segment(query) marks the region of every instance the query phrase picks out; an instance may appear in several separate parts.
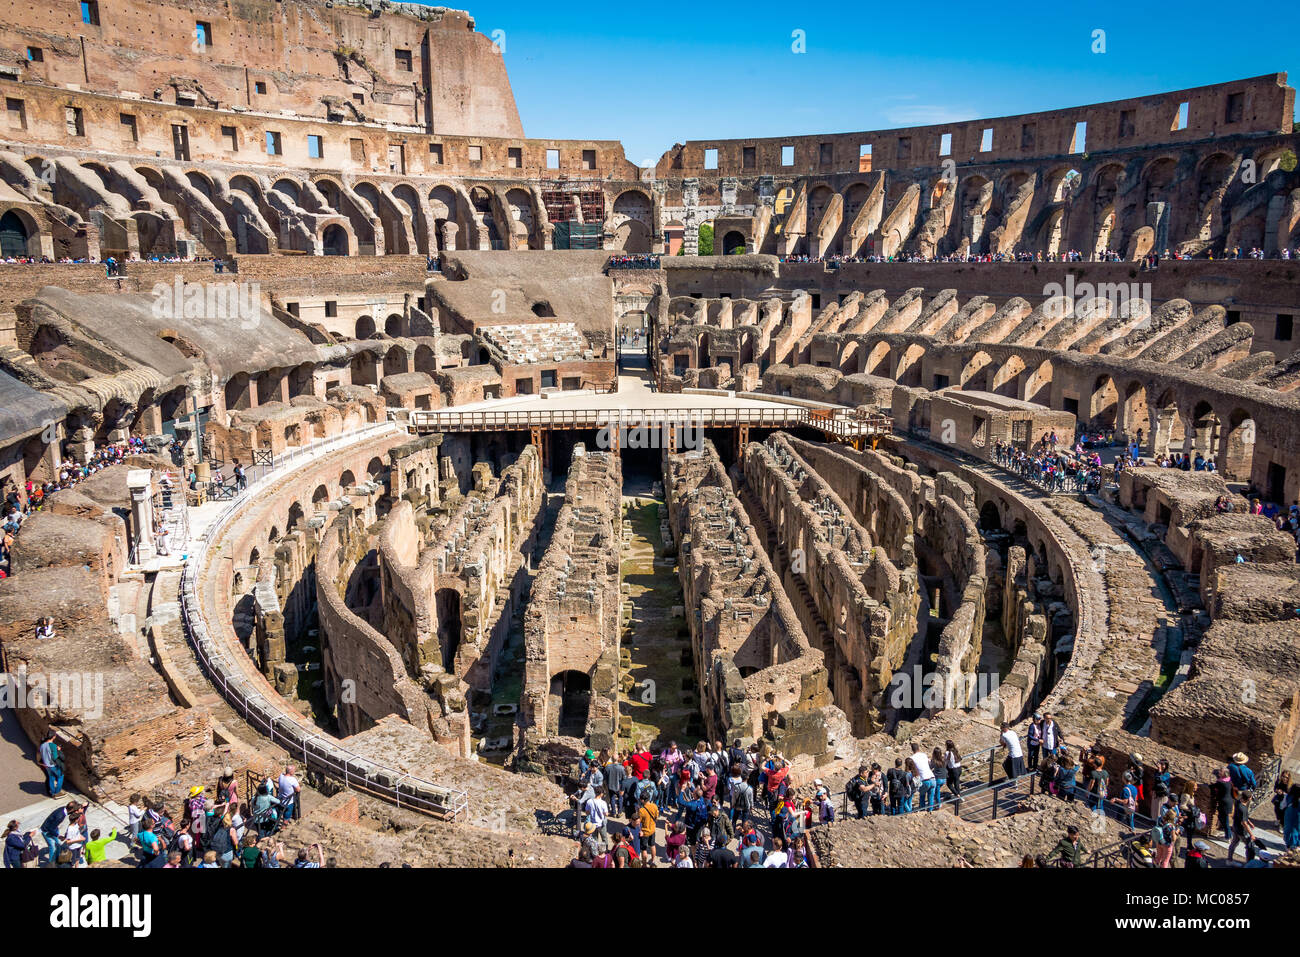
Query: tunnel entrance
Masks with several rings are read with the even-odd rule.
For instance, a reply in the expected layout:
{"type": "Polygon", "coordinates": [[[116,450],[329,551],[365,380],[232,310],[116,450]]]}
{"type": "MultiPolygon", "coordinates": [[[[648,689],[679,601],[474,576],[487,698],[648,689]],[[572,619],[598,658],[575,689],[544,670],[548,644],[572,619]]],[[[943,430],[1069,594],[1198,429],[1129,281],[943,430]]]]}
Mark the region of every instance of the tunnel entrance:
{"type": "Polygon", "coordinates": [[[562,672],[552,679],[550,692],[553,697],[559,697],[558,734],[563,736],[585,738],[591,699],[591,683],[590,676],[584,673],[570,670],[562,672]]]}

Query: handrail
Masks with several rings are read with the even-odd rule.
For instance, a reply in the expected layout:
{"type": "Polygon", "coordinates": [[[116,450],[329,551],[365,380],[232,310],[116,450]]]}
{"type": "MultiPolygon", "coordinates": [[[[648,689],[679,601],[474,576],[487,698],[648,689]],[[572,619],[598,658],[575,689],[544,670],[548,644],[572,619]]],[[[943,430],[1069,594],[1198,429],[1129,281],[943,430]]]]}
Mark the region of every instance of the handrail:
{"type": "Polygon", "coordinates": [[[821,409],[816,416],[804,406],[777,406],[770,409],[712,408],[706,407],[660,408],[481,410],[419,410],[407,412],[407,420],[413,428],[474,429],[494,428],[523,430],[532,428],[564,426],[579,428],[685,426],[708,427],[730,426],[785,427],[793,425],[807,425],[841,436],[869,435],[892,431],[892,422],[885,416],[860,417],[846,412],[828,415],[821,409]]]}
{"type": "Polygon", "coordinates": [[[313,457],[397,430],[394,423],[386,420],[285,452],[275,457],[273,469],[243,490],[218,516],[195,542],[181,573],[180,602],[182,622],[200,665],[224,697],[252,727],[283,746],[309,769],[343,781],[346,786],[367,792],[398,805],[454,819],[469,808],[466,791],[427,782],[347,750],[339,742],[299,723],[299,716],[286,712],[252,686],[239,686],[248,680],[225,658],[210,628],[197,589],[197,578],[203,569],[209,548],[236,517],[261,491],[283,476],[285,468],[306,457],[313,457]]]}

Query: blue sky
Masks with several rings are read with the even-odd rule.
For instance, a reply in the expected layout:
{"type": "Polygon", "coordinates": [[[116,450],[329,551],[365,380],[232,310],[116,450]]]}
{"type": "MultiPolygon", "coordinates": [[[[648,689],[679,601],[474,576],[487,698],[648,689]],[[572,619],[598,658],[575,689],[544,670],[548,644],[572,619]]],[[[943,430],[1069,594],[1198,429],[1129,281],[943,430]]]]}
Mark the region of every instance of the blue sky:
{"type": "Polygon", "coordinates": [[[1135,3],[863,3],[839,6],[768,2],[614,3],[478,0],[455,4],[469,10],[482,34],[504,31],[504,55],[527,136],[621,140],[634,164],[656,159],[676,142],[694,139],[846,132],[1009,115],[1142,95],[1283,71],[1293,87],[1300,77],[1300,31],[1282,9],[1187,0],[1158,6],[1135,3]],[[1092,53],[1094,30],[1105,30],[1105,53],[1092,53]],[[794,31],[803,31],[807,52],[793,53],[794,31]]]}

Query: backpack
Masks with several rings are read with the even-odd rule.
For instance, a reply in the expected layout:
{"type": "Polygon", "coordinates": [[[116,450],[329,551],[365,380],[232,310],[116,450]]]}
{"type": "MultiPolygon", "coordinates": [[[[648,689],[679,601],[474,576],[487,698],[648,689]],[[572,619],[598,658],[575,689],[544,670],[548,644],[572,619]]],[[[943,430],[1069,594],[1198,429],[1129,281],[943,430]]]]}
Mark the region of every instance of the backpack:
{"type": "Polygon", "coordinates": [[[163,818],[155,822],[153,831],[159,842],[161,849],[160,854],[165,855],[178,848],[178,836],[176,828],[170,818],[163,818]]]}

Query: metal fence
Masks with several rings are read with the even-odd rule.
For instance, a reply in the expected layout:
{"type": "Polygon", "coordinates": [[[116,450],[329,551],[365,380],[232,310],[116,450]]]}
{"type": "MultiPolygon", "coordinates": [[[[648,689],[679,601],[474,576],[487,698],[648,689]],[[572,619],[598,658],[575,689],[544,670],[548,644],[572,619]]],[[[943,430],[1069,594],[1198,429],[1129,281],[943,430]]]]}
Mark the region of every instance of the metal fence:
{"type": "Polygon", "coordinates": [[[210,545],[217,540],[241,511],[274,481],[282,476],[290,467],[362,441],[396,431],[392,422],[382,422],[286,452],[274,459],[274,466],[238,494],[196,541],[182,573],[180,602],[185,631],[200,664],[223,697],[250,725],[289,752],[309,770],[403,807],[454,820],[468,808],[468,795],[462,790],[440,786],[346,750],[336,739],[300,723],[300,718],[281,709],[277,702],[263,695],[242,672],[246,662],[232,662],[214,638],[199,597],[198,582],[210,545]]]}

